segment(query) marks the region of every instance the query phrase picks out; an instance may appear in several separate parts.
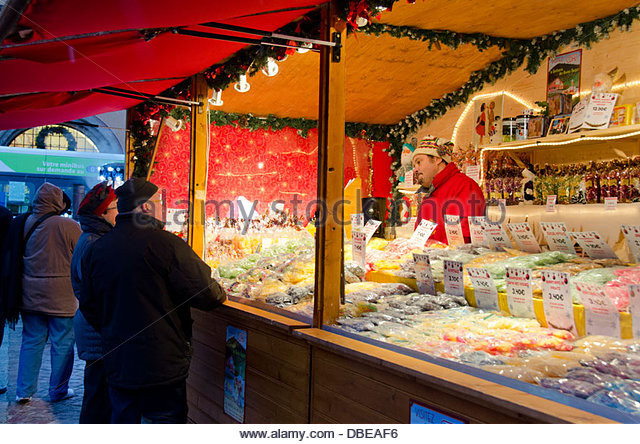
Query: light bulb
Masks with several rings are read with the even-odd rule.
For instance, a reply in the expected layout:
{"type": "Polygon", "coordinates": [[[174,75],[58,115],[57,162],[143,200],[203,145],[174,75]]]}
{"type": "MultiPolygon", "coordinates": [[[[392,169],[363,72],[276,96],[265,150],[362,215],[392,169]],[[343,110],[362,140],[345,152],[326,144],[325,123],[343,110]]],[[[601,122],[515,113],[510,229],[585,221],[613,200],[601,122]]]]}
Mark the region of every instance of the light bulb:
{"type": "Polygon", "coordinates": [[[272,58],[268,58],[267,64],[261,70],[264,75],[268,77],[272,77],[276,75],[278,73],[279,69],[278,65],[274,59],[272,58]]]}
{"type": "Polygon", "coordinates": [[[247,77],[246,74],[243,74],[239,76],[239,81],[235,83],[234,88],[237,91],[242,93],[246,92],[250,90],[250,85],[247,81],[247,77]]]}

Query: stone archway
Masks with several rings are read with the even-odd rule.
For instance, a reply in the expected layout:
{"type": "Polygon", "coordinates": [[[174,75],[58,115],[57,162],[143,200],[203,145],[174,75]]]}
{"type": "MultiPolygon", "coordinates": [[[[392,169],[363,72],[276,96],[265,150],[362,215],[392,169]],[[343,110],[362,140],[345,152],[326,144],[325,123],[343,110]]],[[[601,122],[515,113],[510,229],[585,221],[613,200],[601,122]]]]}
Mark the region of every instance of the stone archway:
{"type": "MultiPolygon", "coordinates": [[[[93,116],[62,123],[60,124],[72,128],[81,132],[93,142],[101,153],[107,153],[124,154],[124,149],[114,131],[108,128],[104,128],[105,124],[100,118],[93,116]]],[[[27,129],[19,129],[0,131],[0,146],[7,146],[19,135],[27,129]]]]}

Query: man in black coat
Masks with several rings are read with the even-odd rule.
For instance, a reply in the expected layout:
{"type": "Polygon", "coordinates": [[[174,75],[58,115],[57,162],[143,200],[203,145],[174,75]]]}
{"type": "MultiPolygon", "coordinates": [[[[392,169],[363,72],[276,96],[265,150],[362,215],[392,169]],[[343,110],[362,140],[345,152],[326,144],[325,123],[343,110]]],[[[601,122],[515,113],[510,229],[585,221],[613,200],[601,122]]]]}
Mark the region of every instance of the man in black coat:
{"type": "Polygon", "coordinates": [[[156,185],[139,178],[131,178],[115,191],[118,196],[116,226],[91,246],[82,258],[82,275],[80,309],[86,319],[102,336],[103,356],[112,407],[112,423],[138,423],[142,422],[185,423],[187,419],[186,384],[191,356],[191,307],[208,311],[222,304],[226,298],[223,288],[211,277],[211,270],[182,239],[162,229],[160,200],[156,185]]]}
{"type": "MultiPolygon", "coordinates": [[[[3,243],[9,229],[10,224],[12,220],[12,212],[0,204],[0,253],[3,249],[3,243]]],[[[0,347],[2,346],[5,324],[5,317],[6,317],[3,299],[0,295],[0,347]]],[[[7,392],[5,369],[0,368],[0,372],[4,372],[0,376],[0,394],[7,392]]],[[[1,255],[0,257],[0,263],[1,261],[1,255]]]]}

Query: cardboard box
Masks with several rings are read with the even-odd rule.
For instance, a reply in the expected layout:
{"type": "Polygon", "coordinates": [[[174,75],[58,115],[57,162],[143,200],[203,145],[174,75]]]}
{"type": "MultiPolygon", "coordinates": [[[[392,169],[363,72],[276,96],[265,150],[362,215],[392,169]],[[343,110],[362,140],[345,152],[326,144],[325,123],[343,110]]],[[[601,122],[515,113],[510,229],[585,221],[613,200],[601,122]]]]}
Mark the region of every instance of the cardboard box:
{"type": "Polygon", "coordinates": [[[571,133],[585,129],[605,129],[609,127],[611,117],[618,95],[614,93],[595,93],[588,96],[583,99],[574,107],[569,124],[568,132],[571,133]]]}
{"type": "Polygon", "coordinates": [[[624,105],[615,107],[613,111],[610,123],[610,126],[624,126],[632,124],[632,119],[634,106],[630,104],[624,105]]]}
{"type": "Polygon", "coordinates": [[[572,110],[572,98],[571,94],[560,93],[550,96],[548,100],[549,112],[549,116],[554,116],[564,114],[570,114],[572,110]]]}

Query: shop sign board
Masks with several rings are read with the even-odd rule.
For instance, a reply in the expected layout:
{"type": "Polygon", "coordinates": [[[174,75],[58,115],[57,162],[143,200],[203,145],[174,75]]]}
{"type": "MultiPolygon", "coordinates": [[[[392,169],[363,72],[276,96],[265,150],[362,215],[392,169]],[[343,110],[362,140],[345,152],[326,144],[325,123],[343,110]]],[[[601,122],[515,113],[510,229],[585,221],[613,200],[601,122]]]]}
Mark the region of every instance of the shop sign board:
{"type": "Polygon", "coordinates": [[[413,253],[414,265],[418,290],[420,294],[436,295],[436,293],[432,271],[430,261],[428,254],[418,253],[413,253]]]}
{"type": "Polygon", "coordinates": [[[18,182],[10,181],[9,184],[8,202],[17,202],[24,203],[26,194],[25,190],[26,184],[25,182],[18,182]]]}
{"type": "Polygon", "coordinates": [[[512,316],[527,318],[535,318],[535,314],[533,302],[533,296],[531,278],[531,270],[523,268],[506,268],[507,301],[509,309],[512,316]]]}
{"type": "Polygon", "coordinates": [[[545,316],[548,326],[553,328],[567,330],[577,334],[575,324],[573,306],[570,294],[569,274],[567,273],[548,270],[542,270],[542,277],[543,303],[545,316]]]}
{"type": "Polygon", "coordinates": [[[7,173],[33,174],[44,175],[98,177],[98,167],[111,163],[124,162],[124,154],[91,153],[38,149],[31,149],[0,148],[0,172],[7,173]]]}
{"type": "Polygon", "coordinates": [[[424,406],[412,401],[410,411],[410,424],[466,424],[467,422],[444,414],[436,410],[424,406]]]}
{"type": "Polygon", "coordinates": [[[498,294],[494,281],[490,275],[488,270],[484,268],[467,267],[467,272],[473,284],[477,308],[499,311],[498,294]]]}

